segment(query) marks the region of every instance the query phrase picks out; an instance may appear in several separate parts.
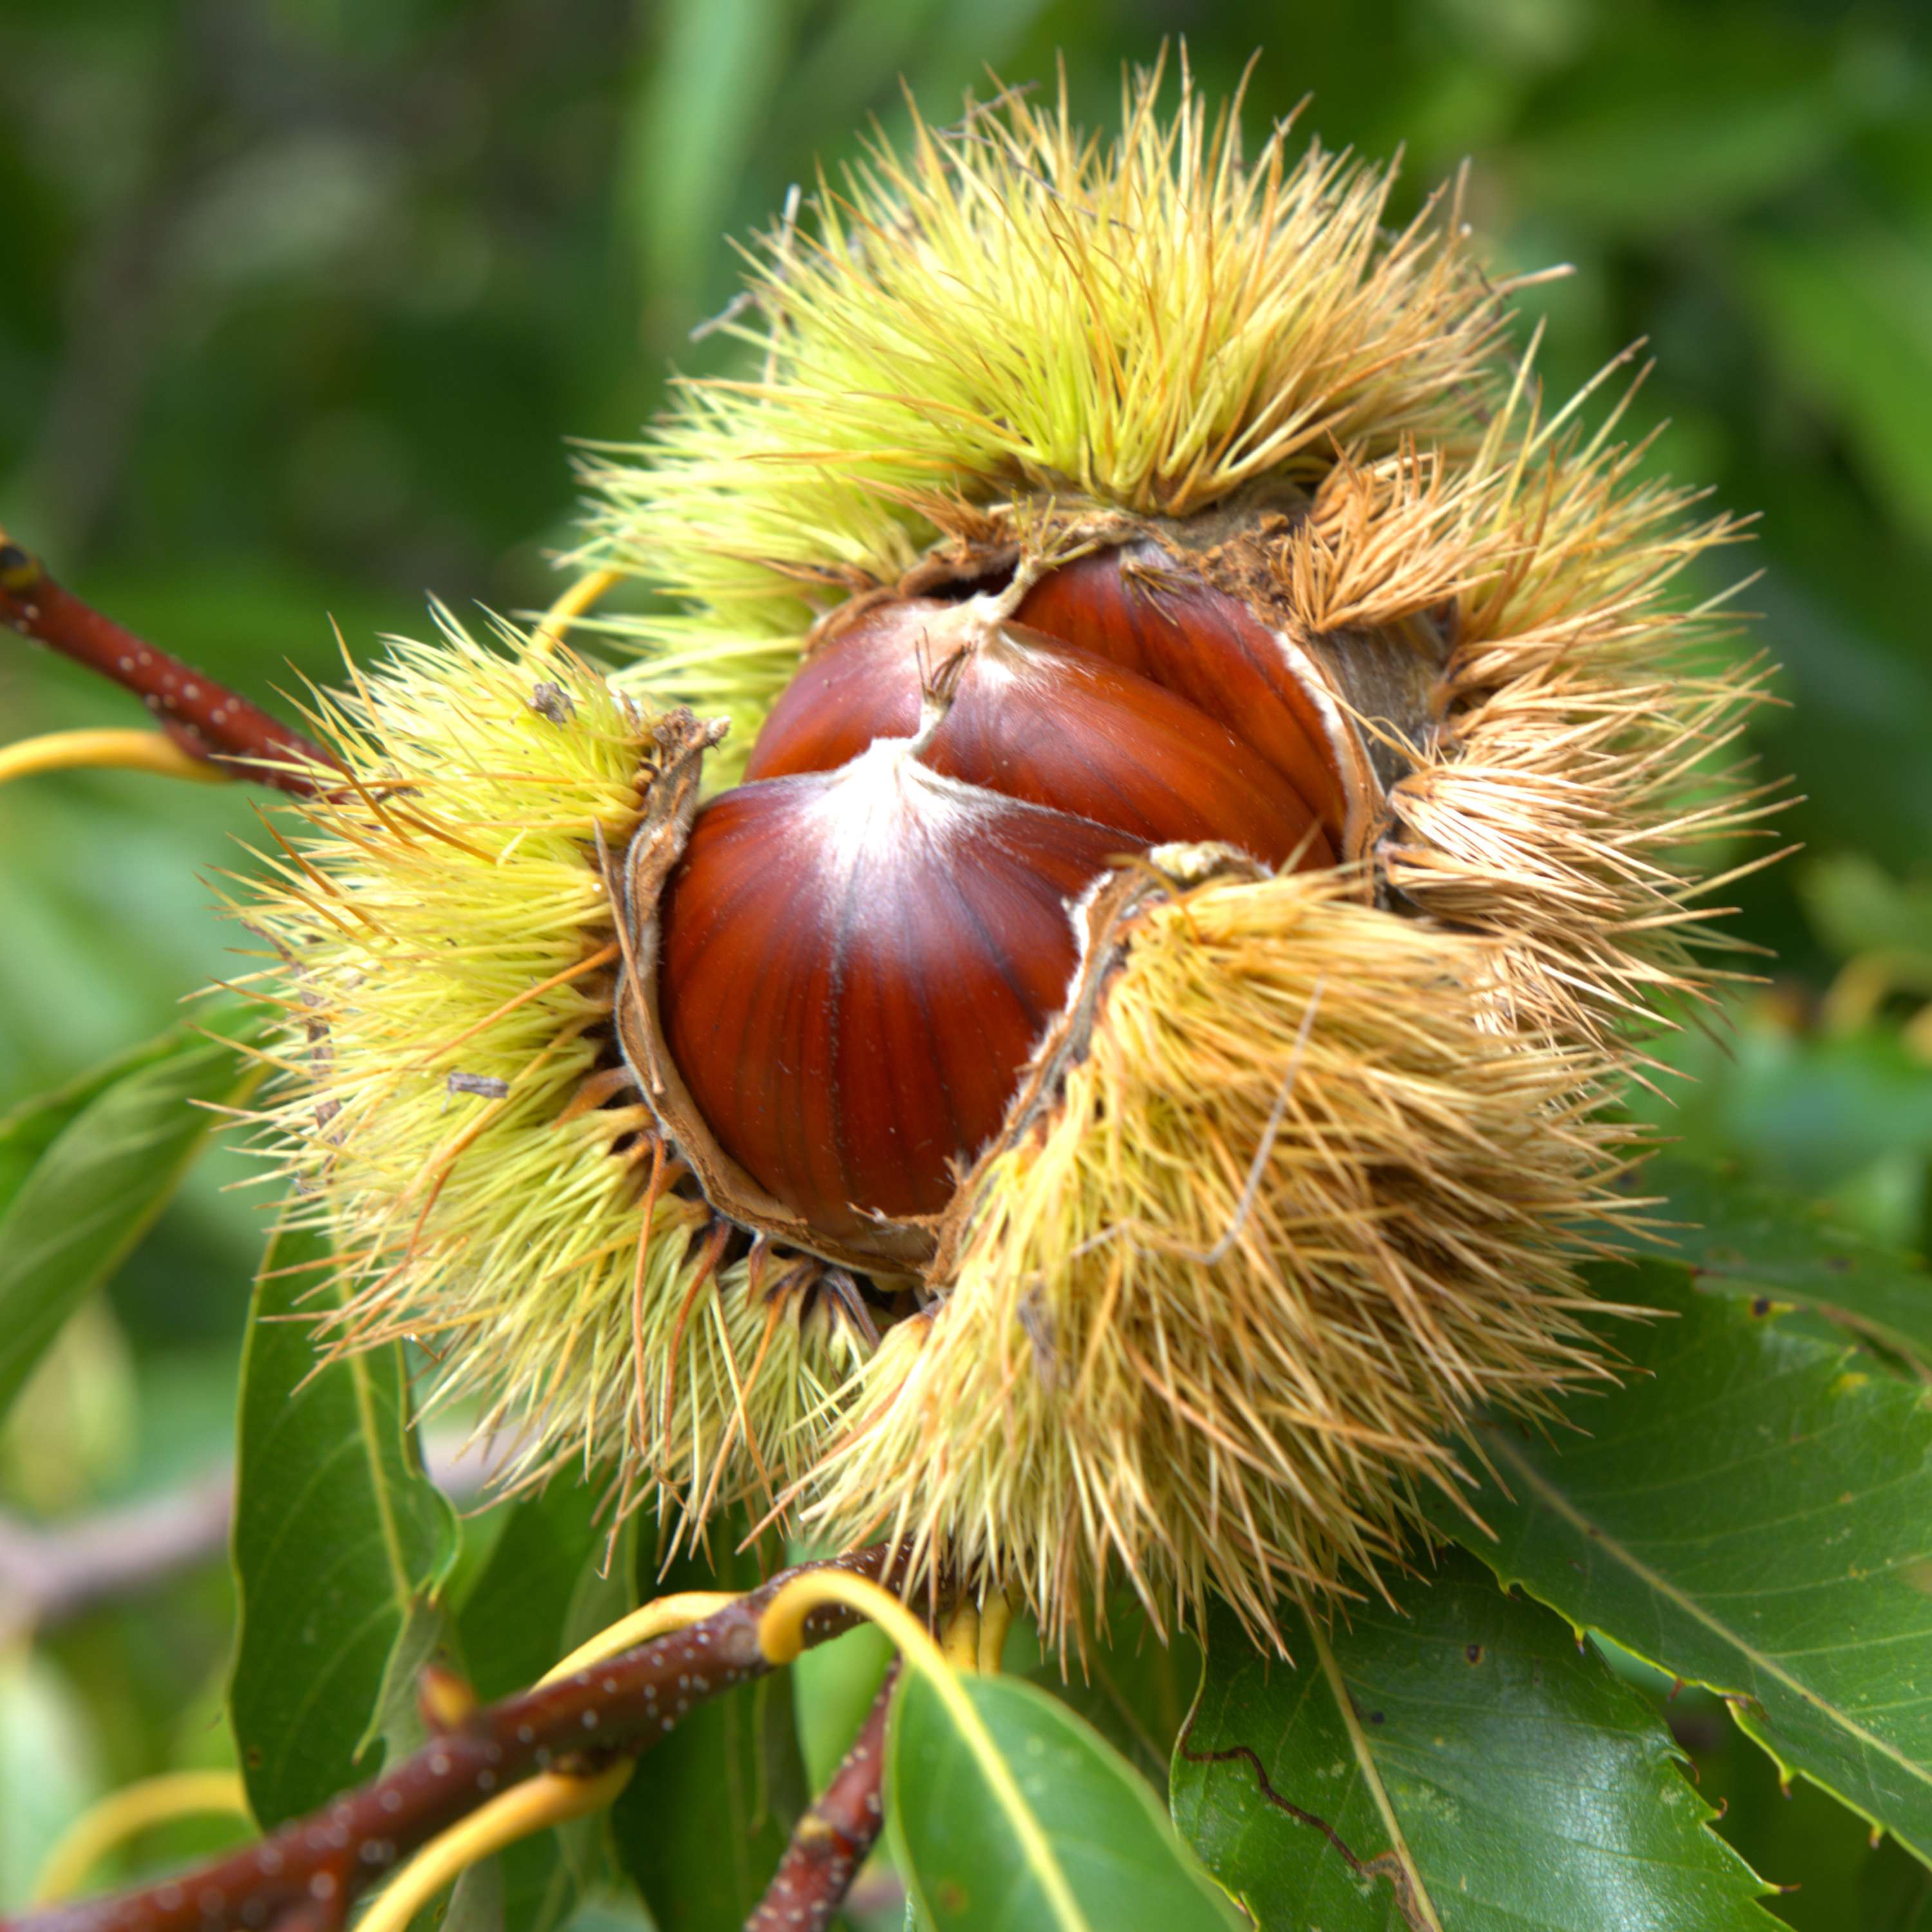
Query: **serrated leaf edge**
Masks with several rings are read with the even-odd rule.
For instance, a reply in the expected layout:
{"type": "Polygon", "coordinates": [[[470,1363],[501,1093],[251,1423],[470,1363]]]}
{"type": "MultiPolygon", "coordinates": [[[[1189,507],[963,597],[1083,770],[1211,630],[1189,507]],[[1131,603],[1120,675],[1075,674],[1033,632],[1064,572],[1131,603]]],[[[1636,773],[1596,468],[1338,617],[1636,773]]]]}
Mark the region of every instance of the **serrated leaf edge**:
{"type": "MultiPolygon", "coordinates": [[[[1514,1467],[1527,1489],[1588,1537],[1592,1544],[1615,1556],[1658,1592],[1750,1660],[1808,1705],[1828,1714],[1869,1749],[1901,1766],[1919,1782],[1932,1786],[1932,1772],[1868,1731],[1667,1583],[1609,1533],[1596,1528],[1493,1430],[1491,1447],[1514,1467]]],[[[1682,1678],[1723,1698],[1738,1728],[1770,1756],[1783,1782],[1802,1776],[1876,1831],[1889,1834],[1924,1862],[1932,1865],[1932,1847],[1922,1846],[1813,1772],[1785,1760],[1752,1712],[1750,1692],[1694,1674],[1682,1678]]],[[[1508,1574],[1492,1554],[1472,1539],[1462,1545],[1485,1563],[1505,1589],[1518,1588],[1569,1623],[1573,1630],[1598,1634],[1672,1677],[1682,1676],[1672,1662],[1634,1642],[1629,1636],[1589,1622],[1582,1624],[1524,1577],[1508,1574]]]]}

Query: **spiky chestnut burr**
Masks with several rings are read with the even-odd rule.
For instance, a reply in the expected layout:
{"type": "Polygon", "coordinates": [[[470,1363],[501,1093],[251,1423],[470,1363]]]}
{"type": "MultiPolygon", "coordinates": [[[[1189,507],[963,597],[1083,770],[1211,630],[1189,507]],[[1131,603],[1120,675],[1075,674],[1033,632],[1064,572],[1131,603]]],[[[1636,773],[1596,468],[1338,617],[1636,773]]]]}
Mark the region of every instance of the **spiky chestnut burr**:
{"type": "Polygon", "coordinates": [[[355,783],[310,807],[314,824],[258,916],[290,1012],[280,1143],[344,1258],[343,1340],[433,1334],[444,1381],[530,1427],[527,1473],[604,1456],[692,1524],[749,1492],[843,1544],[887,1532],[965,1579],[1022,1592],[1052,1630],[1123,1575],[1159,1616],[1196,1616],[1214,1590],[1268,1637],[1278,1595],[1352,1588],[1401,1555],[1426,1489],[1457,1492],[1456,1433],[1482,1406],[1530,1411],[1601,1366],[1574,1261],[1604,1226],[1628,1144],[1606,1106],[1670,1001],[1709,996],[1696,848],[1739,836],[1766,807],[1722,762],[1760,676],[1730,660],[1716,603],[1678,590],[1685,565],[1732,534],[1570,406],[1548,418],[1452,202],[1390,231],[1386,176],[1270,137],[1252,154],[1190,93],[1163,118],[1154,75],[1133,84],[1112,148],[1015,95],[955,140],[923,129],[778,236],[753,280],[762,376],[688,386],[646,449],[602,458],[588,563],[650,587],[638,662],[606,680],[533,638],[410,650],[323,719],[355,783]]]}

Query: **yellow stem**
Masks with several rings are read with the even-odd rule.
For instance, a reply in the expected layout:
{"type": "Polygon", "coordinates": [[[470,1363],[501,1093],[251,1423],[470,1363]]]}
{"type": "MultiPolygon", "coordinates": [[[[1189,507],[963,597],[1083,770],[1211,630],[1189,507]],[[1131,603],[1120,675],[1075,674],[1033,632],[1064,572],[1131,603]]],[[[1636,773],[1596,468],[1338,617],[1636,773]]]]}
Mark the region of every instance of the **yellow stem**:
{"type": "Polygon", "coordinates": [[[962,1600],[953,1612],[942,1634],[941,1651],[947,1663],[956,1670],[970,1675],[977,1672],[982,1621],[977,1608],[970,1600],[962,1600]]]}
{"type": "Polygon", "coordinates": [[[138,770],[203,783],[232,782],[236,774],[226,766],[194,757],[160,731],[118,728],[78,730],[46,734],[0,747],[0,784],[46,772],[78,768],[106,768],[138,770]]]}
{"type": "Polygon", "coordinates": [[[736,1602],[736,1594],[695,1592],[667,1596],[644,1605],[590,1639],[545,1674],[541,1682],[548,1683],[585,1669],[609,1656],[640,1644],[673,1630],[685,1628],[736,1602]]]}
{"type": "MultiPolygon", "coordinates": [[[[574,1778],[556,1772],[543,1772],[506,1791],[429,1842],[400,1870],[357,1923],[356,1932],[404,1932],[416,1915],[470,1865],[540,1830],[595,1811],[615,1799],[631,1776],[634,1761],[627,1759],[591,1778],[574,1778]]],[[[657,1599],[620,1619],[574,1651],[538,1681],[550,1683],[670,1630],[686,1627],[736,1600],[733,1593],[687,1592],[657,1599]]]]}
{"type": "Polygon", "coordinates": [[[118,1846],[145,1831],[184,1816],[229,1812],[248,1818],[250,1810],[242,1779],[236,1771],[200,1771],[168,1773],[140,1780],[111,1795],[80,1816],[58,1839],[42,1864],[30,1901],[35,1905],[52,1903],[72,1895],[99,1860],[118,1846]]]}
{"type": "Polygon", "coordinates": [[[404,1932],[418,1912],[470,1865],[541,1830],[596,1811],[614,1800],[628,1781],[634,1766],[628,1758],[592,1778],[574,1778],[554,1772],[542,1773],[500,1795],[426,1845],[397,1876],[357,1922],[356,1932],[404,1932]]]}
{"type": "Polygon", "coordinates": [[[991,1598],[982,1610],[977,1664],[980,1674],[996,1676],[1001,1672],[1006,1637],[1014,1616],[1012,1600],[1003,1592],[991,1598]]]}
{"type": "Polygon", "coordinates": [[[761,1616],[758,1635],[764,1656],[774,1665],[791,1662],[802,1650],[804,1622],[814,1610],[836,1604],[857,1610],[877,1624],[895,1642],[908,1667],[925,1678],[941,1701],[1018,1839],[1046,1898],[1054,1923],[1067,1932],[1088,1932],[1088,1922],[1075,1898],[1064,1871],[973,1701],[927,1630],[898,1599],[874,1582],[838,1569],[826,1568],[797,1576],[779,1590],[761,1616]]]}
{"type": "Polygon", "coordinates": [[[608,568],[588,572],[578,578],[550,606],[532,634],[532,642],[541,646],[560,646],[572,622],[594,604],[622,579],[622,574],[608,568]]]}

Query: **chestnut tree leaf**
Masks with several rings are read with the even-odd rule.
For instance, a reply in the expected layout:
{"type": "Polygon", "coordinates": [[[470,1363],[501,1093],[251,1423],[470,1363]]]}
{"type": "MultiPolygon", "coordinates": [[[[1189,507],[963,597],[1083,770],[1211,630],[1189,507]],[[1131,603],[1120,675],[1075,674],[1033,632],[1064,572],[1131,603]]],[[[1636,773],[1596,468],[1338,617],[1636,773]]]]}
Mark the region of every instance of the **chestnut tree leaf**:
{"type": "MultiPolygon", "coordinates": [[[[1833,1223],[1818,1207],[1730,1171],[1675,1156],[1649,1161],[1640,1172],[1636,1184],[1642,1193],[1664,1197],[1654,1216],[1674,1225],[1660,1231],[1672,1245],[1672,1256],[1692,1268],[1700,1288],[1761,1304],[1790,1304],[1809,1309],[1904,1358],[1922,1374],[1932,1374],[1932,1278],[1916,1258],[1889,1250],[1833,1223]]],[[[1760,1304],[1754,1312],[1768,1315],[1772,1306],[1760,1304]]]]}
{"type": "Polygon", "coordinates": [[[1932,273],[1922,248],[1905,235],[1870,218],[1838,214],[1824,226],[1741,236],[1732,252],[1732,268],[1748,312],[1795,394],[1824,407],[1892,518],[1922,539],[1932,533],[1932,345],[1923,325],[1927,303],[1932,301],[1932,273]]]}
{"type": "MultiPolygon", "coordinates": [[[[602,1486],[560,1477],[540,1491],[509,1504],[508,1518],[486,1563],[464,1596],[457,1616],[469,1681],[483,1702],[494,1701],[531,1685],[593,1630],[575,1630],[572,1609],[585,1585],[603,1568],[609,1538],[608,1524],[598,1520],[602,1486]]],[[[619,1601],[604,1622],[621,1616],[628,1605],[619,1601]]]]}
{"type": "MultiPolygon", "coordinates": [[[[611,1808],[611,1822],[618,1859],[641,1892],[659,1932],[738,1932],[763,1894],[808,1796],[789,1671],[774,1672],[701,1704],[641,1756],[631,1781],[611,1808]]],[[[736,1511],[711,1526],[712,1562],[686,1556],[660,1572],[649,1550],[641,1553],[640,1596],[690,1591],[753,1588],[782,1561],[772,1540],[740,1550],[746,1519],[736,1511]]]]}
{"type": "Polygon", "coordinates": [[[988,1762],[922,1676],[909,1672],[897,1697],[888,1739],[886,1777],[889,1819],[897,1857],[914,1903],[937,1932],[1108,1932],[1123,1926],[1159,1927],[1162,1932],[1226,1932],[1239,1922],[1232,1909],[1180,1844],[1152,1788],[1082,1718],[1038,1686],[1011,1678],[969,1676],[958,1680],[990,1736],[994,1756],[988,1762]]]}
{"type": "Polygon", "coordinates": [[[11,1188],[0,1217],[0,1413],[5,1411],[74,1308],[114,1274],[165,1206],[204,1144],[217,1118],[208,1105],[238,1105],[260,1080],[260,1069],[239,1066],[233,1046],[182,1028],[0,1120],[0,1194],[11,1188]]]}
{"type": "Polygon", "coordinates": [[[1685,1268],[1655,1262],[1604,1275],[1605,1292],[1654,1306],[1660,1318],[1616,1328],[1628,1364],[1615,1393],[1573,1398],[1565,1412],[1574,1430],[1490,1423],[1476,1431],[1489,1472],[1471,1499],[1486,1531],[1445,1504],[1434,1505],[1440,1528],[1582,1630],[1597,1630],[1663,1670],[1725,1695],[1739,1724],[1788,1772],[1802,1774],[1932,1860],[1932,1418],[1919,1387],[1871,1370],[1870,1354],[1786,1328],[1750,1302],[1698,1292],[1685,1268]]]}
{"type": "Polygon", "coordinates": [[[316,1234],[284,1232],[271,1243],[254,1293],[242,1371],[232,1552],[241,1624],[230,1688],[230,1711],[252,1808],[265,1829],[314,1808],[376,1767],[364,1760],[364,1741],[412,1688],[404,1682],[440,1641],[436,1598],[459,1547],[454,1511],[422,1470],[400,1348],[392,1345],[320,1364],[308,1318],[326,1306],[327,1246],[316,1234]]]}
{"type": "Polygon", "coordinates": [[[186,1028],[173,1028],[80,1073],[55,1088],[24,1099],[0,1114],[0,1210],[4,1210],[53,1142],[90,1102],[128,1076],[184,1048],[192,1040],[186,1028]]]}
{"type": "Polygon", "coordinates": [[[838,1640],[808,1648],[790,1665],[794,1715],[808,1790],[820,1791],[833,1775],[867,1717],[896,1650],[885,1634],[871,1623],[862,1623],[838,1640]]]}
{"type": "MultiPolygon", "coordinates": [[[[489,1557],[464,1596],[457,1619],[468,1680],[483,1702],[494,1701],[532,1684],[577,1646],[634,1606],[631,1558],[626,1538],[612,1556],[608,1522],[599,1520],[600,1487],[560,1478],[514,1504],[489,1557]]],[[[604,1819],[596,1816],[529,1837],[465,1870],[452,1892],[440,1932],[548,1932],[570,1917],[584,1890],[606,1864],[604,1819]]]]}
{"type": "MultiPolygon", "coordinates": [[[[1896,1027],[1874,1025],[1842,1035],[1793,1030],[1766,1014],[1745,1012],[1730,1036],[1679,1040],[1674,1058],[1688,1078],[1680,1100],[1640,1092],[1630,1096],[1630,1112],[1651,1130],[1670,1135],[1703,1160],[1738,1160],[1801,1198],[1858,1189],[1877,1172],[1932,1160],[1932,1079],[1896,1027]]],[[[1922,761],[1932,793],[1932,759],[1922,761]]],[[[1932,716],[1923,735],[1932,739],[1932,716]]]]}
{"type": "Polygon", "coordinates": [[[1531,116],[1504,152],[1525,203],[1624,237],[1670,235],[1773,195],[1805,177],[1845,135],[1844,100],[1796,38],[1766,23],[1747,56],[1724,57],[1719,17],[1684,22],[1648,16],[1600,50],[1598,70],[1560,117],[1531,116]]]}
{"type": "Polygon", "coordinates": [[[1064,1673],[1057,1652],[1040,1645],[1036,1628],[1029,1619],[1016,1618],[1007,1643],[1007,1670],[1040,1684],[1088,1720],[1157,1790],[1166,1786],[1173,1748],[1201,1679],[1202,1649],[1192,1635],[1170,1630],[1165,1642],[1156,1635],[1139,1602],[1125,1590],[1114,1592],[1107,1605],[1103,1630],[1087,1634],[1082,1663],[1064,1673]]]}
{"type": "Polygon", "coordinates": [[[1225,1611],[1214,1618],[1198,1706],[1172,1762],[1173,1812],[1182,1833],[1261,1926],[1318,1925],[1324,1932],[1382,1932],[1405,1927],[1442,1932],[1772,1932],[1776,1922],[1755,1901],[1767,1888],[1707,1826],[1715,1814],[1680,1772],[1676,1747],[1652,1709],[1540,1606],[1506,1597],[1473,1560],[1450,1552],[1435,1576],[1403,1583],[1394,1604],[1352,1604],[1331,1630],[1292,1615],[1286,1634],[1294,1664],[1260,1654],[1225,1611]]]}

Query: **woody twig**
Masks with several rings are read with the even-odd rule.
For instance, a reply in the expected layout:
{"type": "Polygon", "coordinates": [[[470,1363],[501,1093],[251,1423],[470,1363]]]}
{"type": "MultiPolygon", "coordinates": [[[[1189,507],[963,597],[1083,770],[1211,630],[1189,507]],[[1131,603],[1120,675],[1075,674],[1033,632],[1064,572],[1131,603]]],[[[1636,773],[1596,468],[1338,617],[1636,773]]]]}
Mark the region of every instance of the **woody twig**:
{"type": "Polygon", "coordinates": [[[857,1736],[823,1793],[800,1820],[765,1895],[746,1922],[743,1932],[826,1932],[879,1834],[884,1820],[882,1784],[886,1726],[900,1667],[896,1658],[890,1667],[857,1736]]]}
{"type": "MultiPolygon", "coordinates": [[[[648,1748],[706,1700],[763,1673],[770,1667],[758,1639],[760,1613],[784,1583],[807,1570],[835,1568],[876,1580],[890,1567],[882,1546],[791,1570],[689,1626],[496,1704],[472,1708],[392,1772],[279,1828],[258,1843],[156,1884],[96,1900],[42,1908],[0,1924],[4,1932],[340,1932],[357,1897],[383,1879],[420,1847],[520,1781],[543,1772],[592,1778],[648,1748]]],[[[832,1606],[814,1611],[806,1634],[814,1643],[838,1634],[856,1621],[854,1612],[832,1606]]]]}
{"type": "Polygon", "coordinates": [[[141,697],[169,739],[194,758],[224,766],[233,774],[299,796],[314,792],[314,769],[335,767],[332,754],[225,686],[142,639],[82,601],[51,576],[40,560],[0,532],[0,622],[80,663],[141,697]]]}

